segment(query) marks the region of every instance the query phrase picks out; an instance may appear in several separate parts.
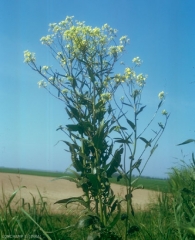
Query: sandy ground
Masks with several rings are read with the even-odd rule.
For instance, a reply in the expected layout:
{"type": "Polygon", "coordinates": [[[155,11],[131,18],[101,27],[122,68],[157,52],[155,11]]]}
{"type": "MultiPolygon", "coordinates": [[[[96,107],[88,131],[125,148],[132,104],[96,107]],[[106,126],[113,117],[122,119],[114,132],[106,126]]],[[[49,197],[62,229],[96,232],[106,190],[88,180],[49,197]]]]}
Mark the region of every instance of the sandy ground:
{"type": "MultiPolygon", "coordinates": [[[[5,195],[9,198],[15,190],[22,186],[26,186],[17,193],[18,198],[24,198],[26,202],[32,202],[32,194],[36,199],[37,202],[39,198],[38,188],[41,194],[44,198],[49,204],[51,211],[60,211],[63,209],[58,204],[54,204],[56,201],[70,197],[75,197],[80,196],[83,194],[81,189],[76,187],[75,183],[62,179],[54,181],[52,177],[44,177],[36,176],[24,175],[5,173],[0,173],[0,183],[4,190],[5,195]]],[[[157,192],[144,189],[138,189],[133,192],[133,205],[138,208],[143,209],[147,206],[147,204],[154,200],[158,193],[157,192]]],[[[116,196],[120,198],[125,195],[125,188],[122,186],[116,184],[112,184],[112,188],[116,196]]],[[[0,205],[1,205],[3,197],[2,191],[0,189],[0,205]]],[[[13,204],[15,203],[17,198],[14,198],[13,204]]]]}

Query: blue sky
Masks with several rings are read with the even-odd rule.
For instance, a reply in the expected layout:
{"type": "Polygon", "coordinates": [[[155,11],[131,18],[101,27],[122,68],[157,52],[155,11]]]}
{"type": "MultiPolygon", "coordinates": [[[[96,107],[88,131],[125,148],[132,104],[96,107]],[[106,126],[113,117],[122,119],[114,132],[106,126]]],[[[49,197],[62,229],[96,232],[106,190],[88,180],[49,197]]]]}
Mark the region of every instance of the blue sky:
{"type": "Polygon", "coordinates": [[[61,143],[54,145],[65,138],[63,133],[55,131],[59,125],[64,125],[69,123],[62,103],[37,86],[40,76],[31,70],[23,61],[23,50],[29,50],[36,53],[39,64],[44,65],[52,62],[48,49],[40,43],[39,39],[48,34],[48,24],[64,20],[66,16],[73,16],[80,21],[85,21],[87,25],[100,27],[107,22],[112,27],[118,29],[118,36],[127,35],[131,40],[123,59],[129,66],[133,57],[139,56],[144,62],[139,71],[148,74],[147,83],[144,92],[144,100],[147,105],[142,121],[148,120],[156,106],[158,93],[163,90],[167,95],[163,108],[171,113],[166,130],[160,141],[159,146],[146,168],[143,174],[156,177],[164,177],[169,168],[176,165],[182,157],[181,150],[188,160],[194,148],[193,144],[180,147],[175,145],[189,138],[195,138],[195,116],[194,112],[195,102],[195,30],[194,26],[195,20],[194,10],[195,6],[195,1],[191,0],[186,1],[178,0],[109,0],[83,1],[75,0],[69,1],[63,0],[22,0],[14,1],[0,0],[0,39],[1,43],[0,66],[0,165],[6,167],[27,168],[64,171],[71,164],[69,155],[64,151],[65,145],[61,143]]]}

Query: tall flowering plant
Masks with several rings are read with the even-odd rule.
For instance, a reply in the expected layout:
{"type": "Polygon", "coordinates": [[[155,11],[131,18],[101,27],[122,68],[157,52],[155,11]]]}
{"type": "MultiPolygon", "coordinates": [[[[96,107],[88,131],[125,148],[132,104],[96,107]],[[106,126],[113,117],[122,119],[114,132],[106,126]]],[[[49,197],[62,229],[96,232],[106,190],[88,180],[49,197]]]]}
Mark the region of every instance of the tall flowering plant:
{"type": "MultiPolygon", "coordinates": [[[[141,159],[135,160],[136,146],[139,138],[146,143],[147,147],[154,143],[151,153],[152,154],[157,146],[157,142],[163,131],[165,125],[160,125],[160,131],[156,133],[156,138],[149,141],[137,134],[137,116],[145,108],[140,104],[141,98],[141,94],[146,80],[146,76],[142,74],[136,74],[134,68],[126,67],[123,74],[115,73],[114,68],[116,64],[124,52],[129,40],[126,36],[122,36],[117,43],[116,30],[105,24],[101,28],[86,26],[84,22],[74,21],[73,17],[66,17],[65,20],[58,23],[49,24],[50,35],[45,36],[40,39],[41,43],[49,47],[52,55],[60,67],[57,71],[50,66],[38,66],[36,62],[36,58],[35,54],[27,50],[24,53],[24,62],[41,75],[43,79],[38,82],[38,86],[42,87],[55,97],[64,102],[66,112],[71,123],[57,128],[66,134],[69,140],[62,141],[66,144],[71,156],[72,165],[76,171],[73,171],[76,177],[69,177],[65,176],[68,180],[73,181],[83,190],[83,196],[76,198],[71,198],[60,200],[56,203],[65,203],[66,205],[72,202],[78,202],[84,206],[88,211],[88,215],[81,218],[76,227],[91,226],[94,231],[90,234],[91,240],[98,236],[101,237],[112,234],[111,229],[115,226],[121,215],[121,201],[115,197],[110,185],[109,179],[114,173],[118,172],[120,178],[126,179],[127,192],[126,197],[127,206],[126,229],[125,238],[128,236],[130,214],[132,185],[131,178],[133,169],[141,167],[141,159]],[[129,102],[122,100],[119,104],[115,96],[121,87],[129,102]],[[124,160],[124,166],[121,161],[123,156],[126,160],[127,150],[128,147],[131,153],[130,160],[129,169],[127,169],[124,160]],[[133,120],[128,119],[128,112],[124,112],[123,105],[133,109],[135,116],[133,120]],[[126,119],[131,131],[133,131],[134,137],[127,127],[123,127],[121,123],[121,119],[126,119]],[[115,139],[111,137],[114,133],[120,136],[115,139]],[[113,217],[113,211],[117,211],[115,217],[113,217]],[[119,143],[117,149],[113,147],[119,143]],[[133,143],[133,151],[130,145],[133,143]],[[52,90],[56,88],[56,93],[52,90]]],[[[141,64],[140,58],[136,56],[133,60],[135,67],[141,64]]],[[[161,100],[158,107],[159,110],[164,98],[164,95],[162,91],[159,96],[161,100]]],[[[165,110],[164,114],[168,120],[168,115],[165,110]]],[[[115,239],[119,239],[115,234],[115,239]]]]}

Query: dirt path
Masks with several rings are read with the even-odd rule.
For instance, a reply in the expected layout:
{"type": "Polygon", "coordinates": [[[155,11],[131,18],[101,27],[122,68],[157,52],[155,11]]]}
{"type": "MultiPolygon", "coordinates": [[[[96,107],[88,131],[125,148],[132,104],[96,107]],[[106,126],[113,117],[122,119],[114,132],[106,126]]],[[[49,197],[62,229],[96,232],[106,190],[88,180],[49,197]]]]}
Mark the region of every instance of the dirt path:
{"type": "MultiPolygon", "coordinates": [[[[65,180],[61,179],[61,180],[52,181],[53,177],[44,177],[38,176],[24,175],[5,173],[0,173],[0,185],[3,186],[4,192],[7,197],[10,197],[14,190],[21,186],[25,186],[25,188],[22,188],[20,192],[17,193],[18,197],[24,198],[26,202],[32,202],[32,194],[38,201],[39,195],[37,189],[38,188],[40,192],[43,197],[47,198],[47,201],[51,207],[51,209],[55,211],[59,211],[59,204],[52,204],[56,201],[70,197],[75,197],[79,196],[83,194],[81,189],[76,187],[75,183],[65,180]]],[[[154,199],[158,192],[142,189],[133,191],[133,205],[142,209],[149,203],[154,199]]],[[[122,186],[116,184],[112,184],[112,188],[116,196],[120,198],[125,195],[125,188],[122,186]]],[[[0,203],[1,205],[3,195],[0,189],[0,203]]]]}

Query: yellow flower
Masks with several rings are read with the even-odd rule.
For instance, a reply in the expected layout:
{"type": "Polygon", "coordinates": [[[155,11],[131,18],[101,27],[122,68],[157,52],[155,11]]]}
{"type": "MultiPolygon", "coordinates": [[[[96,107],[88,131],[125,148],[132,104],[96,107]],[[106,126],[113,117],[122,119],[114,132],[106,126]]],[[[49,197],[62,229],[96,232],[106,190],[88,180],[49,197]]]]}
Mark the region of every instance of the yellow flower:
{"type": "Polygon", "coordinates": [[[45,88],[47,87],[47,83],[43,80],[41,80],[37,83],[40,89],[41,87],[45,88]]]}
{"type": "Polygon", "coordinates": [[[141,72],[141,74],[137,75],[136,81],[139,86],[143,86],[145,83],[146,77],[148,76],[144,76],[141,72]]]}
{"type": "Polygon", "coordinates": [[[54,82],[55,78],[53,77],[49,77],[48,80],[50,82],[54,82]]]}
{"type": "Polygon", "coordinates": [[[35,62],[36,58],[35,57],[35,53],[31,53],[31,52],[27,50],[25,51],[24,52],[24,62],[26,63],[35,62]]]}
{"type": "Polygon", "coordinates": [[[94,35],[95,36],[99,36],[100,34],[100,29],[96,27],[92,30],[92,31],[94,35]]]}
{"type": "Polygon", "coordinates": [[[140,66],[142,62],[140,58],[138,57],[134,57],[136,58],[133,58],[132,62],[136,64],[138,66],[140,66]]]}
{"type": "Polygon", "coordinates": [[[120,44],[124,44],[129,43],[130,40],[126,37],[128,36],[122,36],[120,39],[120,44]]]}
{"type": "Polygon", "coordinates": [[[112,94],[110,93],[104,93],[102,94],[101,95],[101,100],[102,98],[103,102],[107,102],[107,101],[111,100],[112,96],[112,94]]]}
{"type": "Polygon", "coordinates": [[[120,83],[121,83],[125,82],[126,78],[126,76],[125,75],[117,74],[116,74],[114,78],[115,82],[120,83]]]}
{"type": "Polygon", "coordinates": [[[42,66],[41,71],[41,72],[45,72],[48,71],[49,67],[50,66],[42,66]]]}
{"type": "Polygon", "coordinates": [[[167,115],[169,113],[165,110],[163,110],[162,113],[162,115],[167,115]]]}
{"type": "Polygon", "coordinates": [[[50,35],[46,35],[48,36],[45,36],[40,39],[41,43],[47,45],[51,45],[53,42],[52,36],[50,35]]]}
{"type": "Polygon", "coordinates": [[[124,46],[122,45],[121,45],[117,46],[118,53],[119,52],[123,52],[124,48],[124,46]]]}
{"type": "Polygon", "coordinates": [[[63,95],[64,94],[65,94],[69,92],[67,88],[65,88],[61,91],[63,95]]]}
{"type": "Polygon", "coordinates": [[[164,91],[161,91],[158,95],[159,99],[161,100],[165,98],[165,96],[164,91]]]}

